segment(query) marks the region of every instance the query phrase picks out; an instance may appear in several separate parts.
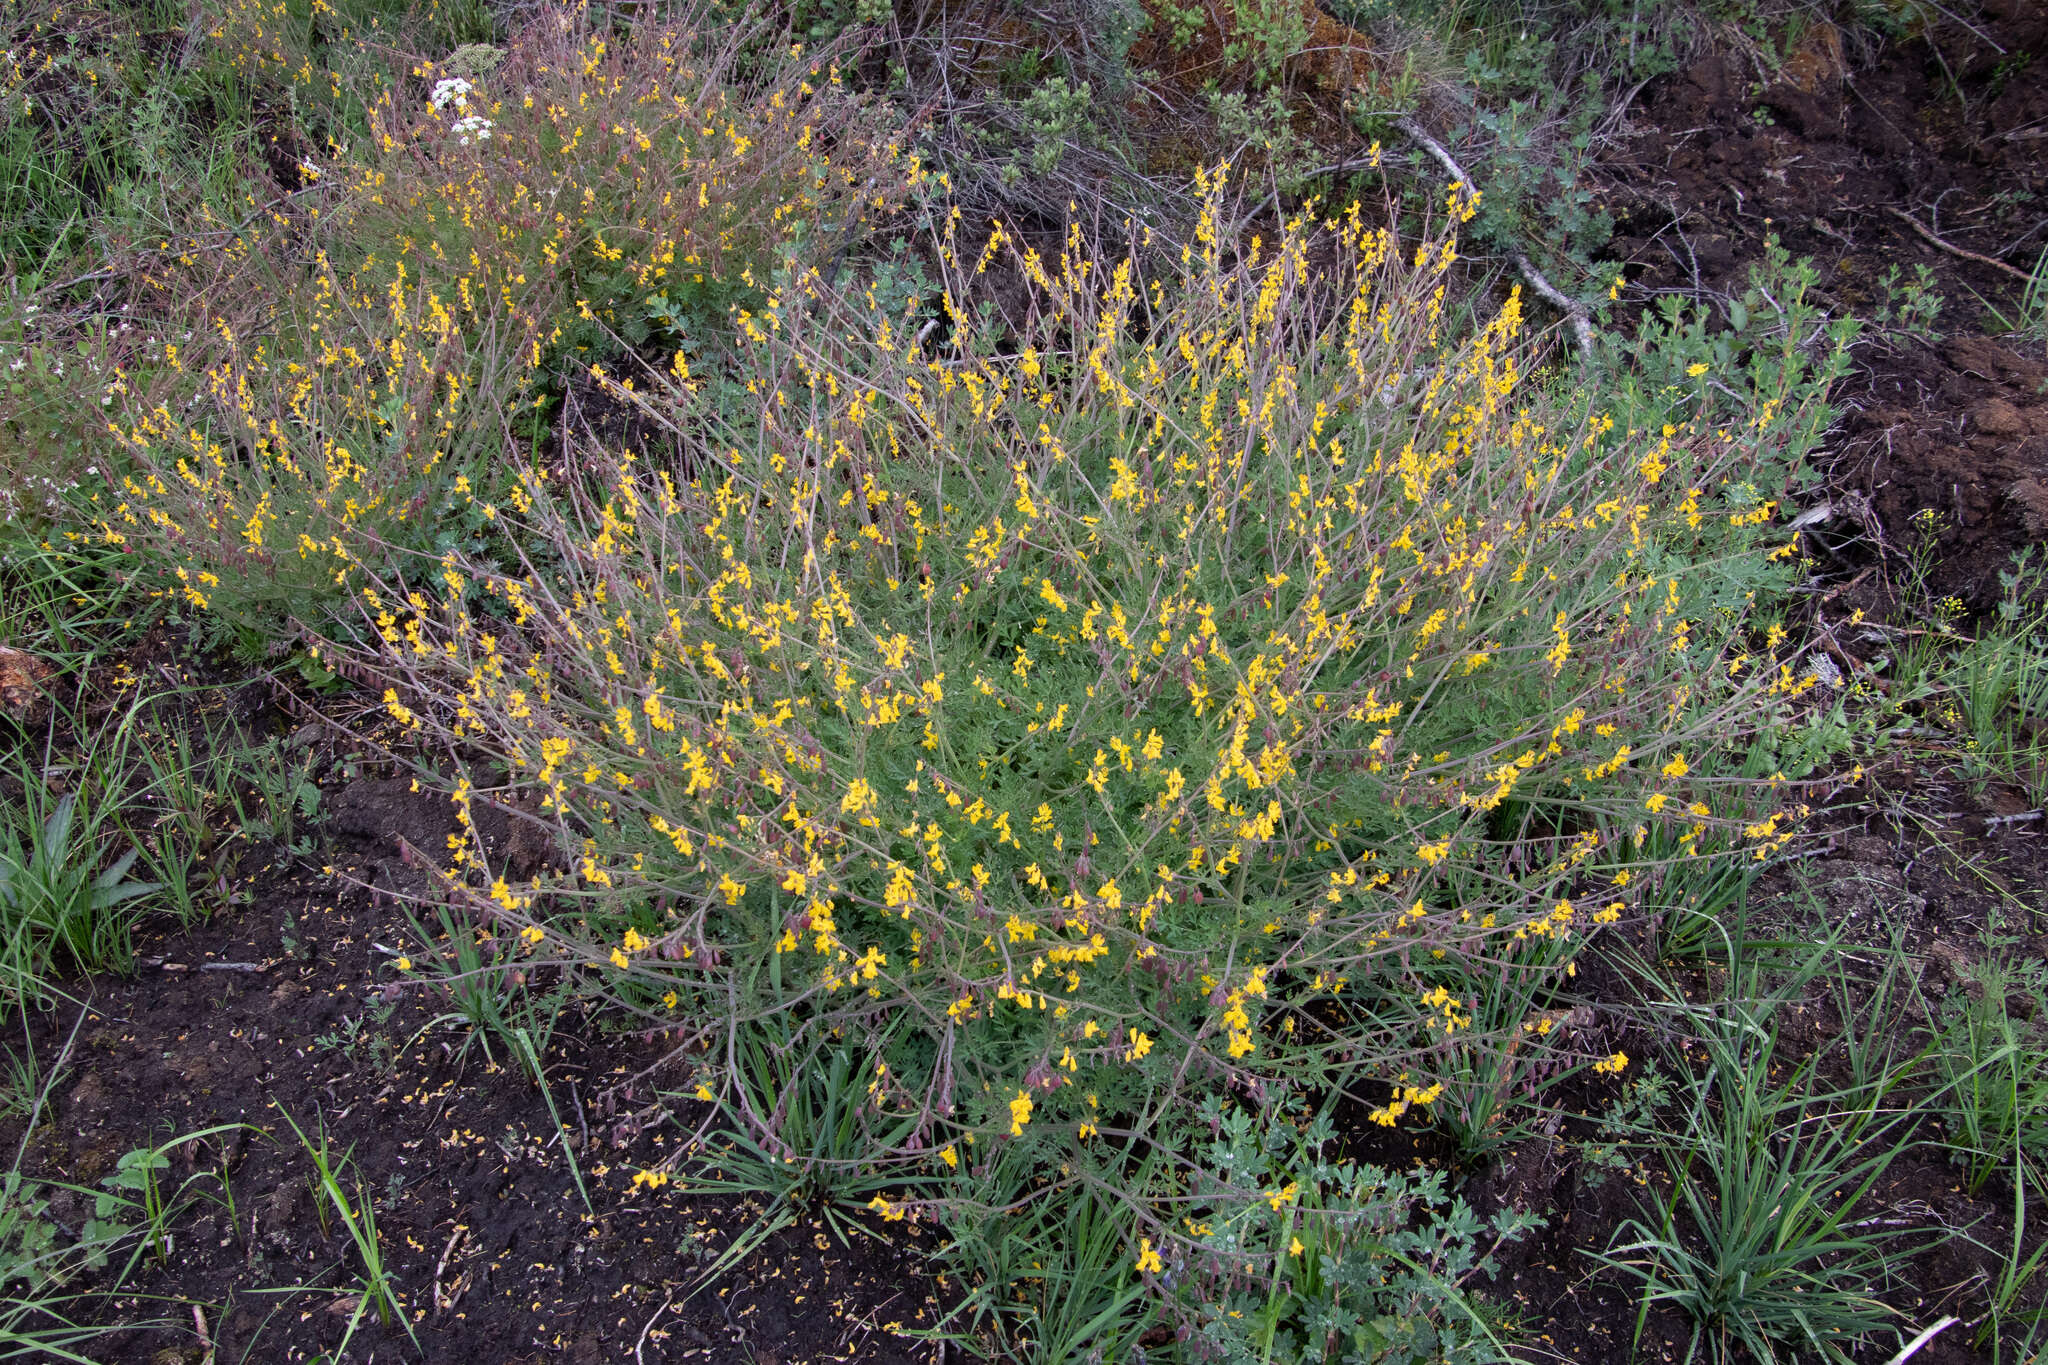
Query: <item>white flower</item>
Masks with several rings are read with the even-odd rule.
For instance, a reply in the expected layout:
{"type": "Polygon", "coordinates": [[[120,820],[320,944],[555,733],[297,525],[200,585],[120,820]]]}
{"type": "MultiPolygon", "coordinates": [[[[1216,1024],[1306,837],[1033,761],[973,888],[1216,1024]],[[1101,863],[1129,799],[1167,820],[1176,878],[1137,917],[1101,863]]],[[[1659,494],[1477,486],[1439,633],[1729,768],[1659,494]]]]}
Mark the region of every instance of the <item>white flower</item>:
{"type": "Polygon", "coordinates": [[[430,106],[437,111],[452,103],[459,109],[466,109],[467,97],[475,88],[467,79],[452,77],[437,82],[430,96],[430,106]]]}
{"type": "Polygon", "coordinates": [[[459,143],[464,146],[469,146],[473,138],[478,142],[488,140],[494,126],[491,120],[480,115],[467,115],[453,124],[450,130],[456,134],[459,143]]]}

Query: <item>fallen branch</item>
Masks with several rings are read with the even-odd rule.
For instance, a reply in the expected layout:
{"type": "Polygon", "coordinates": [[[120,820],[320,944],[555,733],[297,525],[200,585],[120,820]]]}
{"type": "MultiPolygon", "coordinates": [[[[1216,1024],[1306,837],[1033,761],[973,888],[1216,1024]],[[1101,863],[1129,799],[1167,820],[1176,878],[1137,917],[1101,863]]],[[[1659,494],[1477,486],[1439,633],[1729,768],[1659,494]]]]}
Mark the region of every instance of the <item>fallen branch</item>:
{"type": "Polygon", "coordinates": [[[2031,275],[2001,260],[1962,248],[1937,236],[1912,215],[1894,206],[1886,206],[1886,212],[1906,223],[1923,239],[1940,250],[1961,258],[1997,269],[2023,282],[2031,283],[2031,275]]]}
{"type": "MultiPolygon", "coordinates": [[[[1548,281],[1525,252],[1515,250],[1511,254],[1516,266],[1533,291],[1568,316],[1581,352],[1590,352],[1594,343],[1594,331],[1591,320],[1582,304],[1564,294],[1548,281]]],[[[1444,147],[1410,118],[1402,115],[1393,121],[1396,128],[1430,155],[1450,174],[1467,187],[1477,188],[1476,182],[1444,147]]]]}
{"type": "Polygon", "coordinates": [[[443,1279],[451,1255],[468,1230],[467,1226],[458,1222],[443,1248],[435,1267],[432,1286],[432,1300],[436,1314],[452,1310],[460,1297],[463,1287],[460,1282],[444,1292],[443,1279]]]}

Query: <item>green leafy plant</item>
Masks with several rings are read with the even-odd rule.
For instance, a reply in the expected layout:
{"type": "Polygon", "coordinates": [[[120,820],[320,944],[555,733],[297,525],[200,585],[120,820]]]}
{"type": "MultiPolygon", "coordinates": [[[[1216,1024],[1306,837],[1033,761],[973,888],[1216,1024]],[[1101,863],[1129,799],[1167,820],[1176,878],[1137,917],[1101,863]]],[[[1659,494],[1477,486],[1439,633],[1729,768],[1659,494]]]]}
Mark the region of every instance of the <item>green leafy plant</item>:
{"type": "Polygon", "coordinates": [[[1283,1093],[1369,1079],[1381,1122],[1426,1121],[1460,1056],[1437,1045],[1472,1003],[1439,975],[1522,992],[1570,966],[1546,946],[1634,911],[1672,865],[1738,862],[1783,846],[1779,785],[1743,768],[1753,735],[1782,723],[1818,681],[1753,622],[1794,570],[1777,514],[1823,397],[1800,343],[1760,328],[1728,384],[1758,406],[1738,420],[1699,387],[1629,395],[1631,432],[1588,393],[1519,391],[1527,362],[1518,303],[1465,331],[1439,296],[1453,238],[1404,245],[1356,212],[1225,261],[1219,181],[1181,277],[1141,282],[1140,263],[1034,259],[1003,230],[977,246],[949,233],[924,254],[950,298],[969,298],[976,263],[1007,252],[1040,301],[1021,336],[953,307],[947,333],[800,271],[779,279],[738,374],[805,376],[806,419],[711,386],[624,390],[703,446],[694,480],[620,461],[576,481],[527,477],[511,534],[550,547],[529,576],[456,555],[430,587],[366,578],[379,639],[335,647],[335,664],[388,680],[385,713],[424,745],[471,751],[506,774],[492,788],[450,788],[457,806],[536,795],[572,866],[514,884],[468,839],[439,871],[446,903],[490,907],[495,931],[546,936],[623,1018],[698,1031],[757,1174],[843,1209],[830,1180],[883,1199],[912,1156],[965,1140],[1026,1140],[1049,1169],[1073,1160],[1084,1126],[1181,1137],[1169,1120],[1224,1081],[1283,1093]],[[812,1055],[833,1089],[811,1100],[786,1069],[812,1055]],[[853,1120],[869,1083],[917,1097],[853,1120]],[[858,1068],[830,1051],[850,1037],[883,1049],[858,1068]],[[852,1145],[822,1162],[809,1149],[827,1132],[852,1145]],[[797,1104],[805,1141],[779,1134],[797,1104]]]}
{"type": "MultiPolygon", "coordinates": [[[[693,1190],[757,1193],[769,1197],[768,1209],[743,1238],[751,1246],[801,1215],[819,1215],[842,1241],[861,1231],[854,1217],[864,1211],[892,1219],[932,1181],[930,1152],[916,1150],[912,1140],[926,1122],[925,1104],[912,1104],[886,1066],[892,1027],[858,1043],[813,1028],[795,1029],[783,1014],[755,1024],[736,1040],[736,1054],[727,1085],[717,1097],[720,1121],[708,1145],[705,1168],[690,1177],[693,1190]]],[[[698,1098],[713,1096],[707,1086],[698,1098]]]]}
{"type": "Polygon", "coordinates": [[[1544,938],[1518,962],[1498,964],[1478,978],[1447,971],[1436,981],[1454,994],[1447,1003],[1468,1012],[1449,1016],[1467,1022],[1444,1033],[1429,1067],[1444,1089],[1429,1109],[1439,1129],[1451,1137],[1461,1161],[1473,1166],[1501,1148],[1526,1138],[1552,1113],[1545,1096],[1551,1089],[1589,1064],[1608,1060],[1584,1055],[1564,1043],[1570,1010],[1560,1006],[1559,984],[1581,949],[1581,940],[1544,938]]]}
{"type": "Polygon", "coordinates": [[[1937,342],[1941,338],[1934,326],[1943,306],[1943,299],[1934,289],[1934,276],[1931,268],[1923,263],[1916,265],[1910,278],[1903,278],[1896,263],[1888,266],[1876,283],[1881,296],[1872,313],[1871,326],[1878,335],[1901,335],[1929,342],[1937,342]]]}
{"type": "Polygon", "coordinates": [[[2002,593],[1993,616],[1945,669],[1955,720],[1963,742],[1962,768],[1974,781],[2014,782],[2037,804],[2048,797],[2048,608],[2042,597],[2044,574],[2034,561],[2035,546],[2028,546],[2017,555],[2011,568],[2000,572],[2002,593]]]}
{"type": "Polygon", "coordinates": [[[1087,81],[1071,82],[1063,76],[1051,76],[1034,88],[1019,107],[1028,140],[1024,158],[1033,176],[1049,176],[1060,163],[1069,146],[1081,140],[1092,127],[1091,109],[1095,96],[1087,81]]]}
{"type": "Polygon", "coordinates": [[[1326,1111],[1289,1123],[1211,1100],[1201,1116],[1213,1136],[1200,1150],[1207,1181],[1253,1197],[1217,1200],[1199,1241],[1220,1263],[1259,1266],[1251,1275],[1203,1275],[1199,1259],[1189,1266],[1185,1300],[1194,1301],[1203,1343],[1231,1363],[1369,1361],[1393,1365],[1475,1365],[1512,1357],[1466,1284],[1489,1270],[1493,1250],[1539,1225],[1540,1219],[1509,1209],[1487,1225],[1462,1201],[1447,1194],[1442,1170],[1410,1175],[1334,1157],[1337,1133],[1326,1111]]]}
{"type": "Polygon", "coordinates": [[[1294,0],[1227,0],[1230,24],[1223,51],[1227,62],[1247,66],[1256,85],[1269,85],[1280,80],[1287,61],[1305,48],[1311,32],[1306,10],[1294,0]]]}
{"type": "Polygon", "coordinates": [[[301,833],[303,826],[318,814],[322,792],[312,776],[316,757],[308,752],[294,759],[287,754],[284,742],[274,737],[238,755],[223,766],[220,778],[223,793],[234,809],[236,827],[244,837],[257,842],[275,841],[295,855],[308,855],[313,849],[311,838],[301,833]]]}
{"type": "MultiPolygon", "coordinates": [[[[1038,1178],[1032,1161],[1007,1145],[982,1154],[970,1151],[957,1175],[949,1177],[948,1239],[940,1256],[967,1290],[928,1335],[958,1338],[985,1357],[1048,1364],[1085,1359],[1121,1361],[1138,1359],[1139,1339],[1150,1329],[1145,1276],[1133,1257],[1127,1205],[1111,1191],[1048,1185],[1038,1178]]],[[[1129,1188],[1144,1188],[1148,1172],[1142,1164],[1125,1176],[1129,1188]]]]}

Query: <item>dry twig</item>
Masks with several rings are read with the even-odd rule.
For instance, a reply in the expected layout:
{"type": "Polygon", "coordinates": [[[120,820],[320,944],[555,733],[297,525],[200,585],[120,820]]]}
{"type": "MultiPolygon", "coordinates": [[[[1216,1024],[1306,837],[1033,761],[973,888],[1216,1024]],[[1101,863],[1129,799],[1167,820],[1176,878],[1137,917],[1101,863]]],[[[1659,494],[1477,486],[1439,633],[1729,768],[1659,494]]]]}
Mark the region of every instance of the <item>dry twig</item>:
{"type": "MultiPolygon", "coordinates": [[[[1516,249],[1510,253],[1517,268],[1535,293],[1567,315],[1571,323],[1575,337],[1582,353],[1590,352],[1594,343],[1594,328],[1583,305],[1567,296],[1550,283],[1525,252],[1516,249]]],[[[1436,160],[1448,173],[1468,187],[1477,188],[1476,183],[1445,148],[1410,118],[1403,116],[1394,120],[1394,126],[1436,160]]]]}
{"type": "Polygon", "coordinates": [[[1960,247],[1937,236],[1912,215],[1894,206],[1886,206],[1886,212],[1906,223],[1921,237],[1936,248],[1955,256],[1994,268],[2024,282],[2031,282],[2031,275],[2006,262],[1960,247]]]}

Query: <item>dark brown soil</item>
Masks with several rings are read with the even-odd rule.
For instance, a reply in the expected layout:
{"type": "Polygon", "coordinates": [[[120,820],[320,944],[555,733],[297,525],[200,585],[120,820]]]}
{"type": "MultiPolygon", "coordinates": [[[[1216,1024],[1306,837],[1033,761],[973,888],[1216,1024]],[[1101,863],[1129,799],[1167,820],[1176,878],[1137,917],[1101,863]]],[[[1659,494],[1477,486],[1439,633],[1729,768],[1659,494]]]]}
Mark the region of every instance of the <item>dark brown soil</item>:
{"type": "MultiPolygon", "coordinates": [[[[340,1343],[356,1306],[358,1258],[337,1218],[315,1200],[312,1162],[285,1119],[329,1140],[373,1202],[382,1247],[420,1347],[369,1313],[355,1332],[348,1359],[489,1362],[934,1360],[933,1347],[900,1334],[933,1324],[938,1293],[913,1225],[877,1225],[842,1243],[812,1210],[720,1276],[705,1273],[763,1210],[753,1200],[634,1189],[632,1176],[676,1153],[674,1131],[643,1131],[635,1115],[658,1096],[636,1074],[662,1058],[663,1039],[608,1035],[569,1019],[546,1058],[559,1129],[539,1089],[501,1052],[490,1059],[466,1028],[438,1021],[448,1005],[439,990],[395,969],[396,953],[422,954],[419,937],[392,895],[409,882],[400,840],[432,848],[453,828],[444,802],[411,793],[409,780],[333,774],[321,858],[299,859],[262,848],[229,873],[237,909],[204,928],[150,938],[134,980],[95,979],[82,1006],[63,1006],[35,1023],[38,1054],[69,1066],[28,1146],[27,1172],[91,1192],[128,1150],[227,1123],[248,1127],[175,1148],[166,1179],[191,1194],[165,1265],[147,1259],[123,1300],[125,1321],[169,1320],[95,1343],[95,1358],[110,1362],[311,1361],[340,1343]],[[233,1191],[232,1211],[220,1199],[222,1173],[233,1191]],[[590,1198],[579,1196],[570,1156],[590,1198]]],[[[71,1230],[91,1215],[90,1193],[60,1194],[52,1211],[71,1230]]],[[[0,1143],[21,1140],[20,1121],[0,1127],[0,1143]]]]}
{"type": "Polygon", "coordinates": [[[2048,244],[2048,78],[2048,8],[2021,0],[1993,0],[1970,28],[1947,20],[1859,61],[1856,38],[1818,22],[1781,69],[1722,50],[1649,87],[1630,111],[1632,135],[1604,161],[1620,251],[1639,290],[1739,297],[1769,235],[1820,269],[1821,299],[1837,315],[1873,316],[1885,301],[1879,277],[1890,266],[1910,280],[1916,264],[1929,267],[1944,305],[1935,326],[1941,340],[1876,330],[1860,350],[1858,370],[1841,395],[1848,409],[1831,445],[1830,488],[1840,509],[1826,535],[1860,534],[1903,555],[1931,532],[1938,561],[1929,585],[1980,612],[1995,600],[2011,553],[2048,533],[2048,356],[2041,341],[2000,336],[1991,309],[2016,318],[2023,282],[2004,270],[1938,248],[1899,215],[1952,246],[2027,271],[2048,244]]]}

